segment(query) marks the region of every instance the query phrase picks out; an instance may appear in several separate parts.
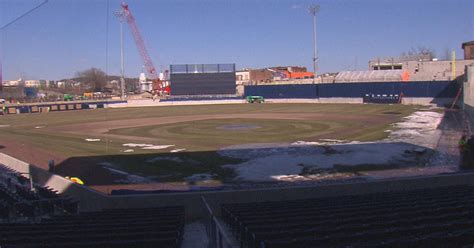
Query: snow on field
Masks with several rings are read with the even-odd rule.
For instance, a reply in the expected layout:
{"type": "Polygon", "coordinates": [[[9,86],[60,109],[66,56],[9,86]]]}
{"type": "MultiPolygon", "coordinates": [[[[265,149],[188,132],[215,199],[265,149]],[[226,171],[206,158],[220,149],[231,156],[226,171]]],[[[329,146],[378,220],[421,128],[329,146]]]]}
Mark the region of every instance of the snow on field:
{"type": "Polygon", "coordinates": [[[441,122],[443,114],[429,111],[418,111],[407,117],[405,117],[403,122],[399,122],[392,125],[396,130],[391,132],[386,140],[396,142],[398,141],[405,142],[434,149],[437,144],[441,134],[441,130],[437,128],[441,122]]]}
{"type": "Polygon", "coordinates": [[[97,142],[101,141],[101,139],[91,138],[86,138],[85,141],[92,142],[97,142]]]}
{"type": "Polygon", "coordinates": [[[182,159],[178,157],[154,157],[156,158],[152,158],[145,161],[148,163],[153,163],[159,161],[171,161],[175,162],[180,163],[184,162],[183,159],[182,159]]]}
{"type": "Polygon", "coordinates": [[[10,125],[0,125],[0,128],[10,127],[10,125]]]}
{"type": "Polygon", "coordinates": [[[147,146],[142,148],[142,149],[149,150],[159,150],[164,149],[175,146],[176,145],[154,145],[152,146],[147,146]]]}
{"type": "Polygon", "coordinates": [[[293,146],[300,146],[317,145],[323,146],[328,145],[347,144],[357,144],[362,142],[356,141],[343,141],[328,139],[322,139],[320,140],[325,142],[313,142],[301,141],[297,141],[290,144],[293,146]]]}
{"type": "Polygon", "coordinates": [[[185,180],[190,181],[205,181],[212,180],[214,176],[208,173],[197,173],[199,174],[194,174],[185,178],[187,179],[185,180]]]}
{"type": "Polygon", "coordinates": [[[114,181],[117,183],[147,183],[151,182],[151,180],[145,177],[140,176],[128,173],[119,169],[115,168],[115,165],[109,162],[101,162],[97,164],[101,165],[104,169],[106,169],[110,171],[110,172],[124,176],[125,176],[125,179],[120,179],[114,181]]]}
{"type": "Polygon", "coordinates": [[[126,144],[122,144],[122,146],[126,147],[139,148],[147,150],[157,150],[164,149],[175,146],[176,145],[163,145],[145,144],[127,143],[126,144]]]}
{"type": "Polygon", "coordinates": [[[369,166],[418,165],[420,158],[430,150],[435,148],[442,132],[437,128],[444,114],[428,111],[418,111],[405,118],[401,122],[393,124],[393,130],[385,130],[390,133],[387,139],[375,142],[363,142],[343,140],[325,139],[315,142],[298,141],[291,143],[263,144],[251,144],[232,146],[221,149],[218,153],[223,156],[245,159],[245,163],[225,165],[225,167],[234,169],[238,176],[234,180],[251,181],[294,181],[307,180],[314,176],[306,174],[306,171],[329,171],[334,168],[357,166],[369,166]]]}
{"type": "Polygon", "coordinates": [[[157,157],[151,158],[145,161],[148,163],[153,163],[159,161],[170,161],[175,162],[179,164],[194,165],[198,165],[201,163],[197,161],[189,158],[185,158],[169,156],[162,157],[164,156],[159,156],[157,157]]]}
{"type": "Polygon", "coordinates": [[[122,144],[122,146],[129,147],[134,147],[132,148],[140,147],[138,148],[142,147],[153,146],[153,144],[143,144],[129,143],[125,143],[127,144],[122,144]]]}
{"type": "Polygon", "coordinates": [[[183,148],[181,149],[174,149],[169,152],[174,153],[185,151],[187,149],[183,148]]]}
{"type": "MultiPolygon", "coordinates": [[[[243,163],[232,165],[226,165],[225,167],[234,169],[239,176],[235,180],[254,181],[274,181],[283,176],[294,175],[298,175],[302,173],[304,168],[309,169],[331,169],[337,166],[345,166],[394,164],[406,161],[412,157],[415,150],[420,148],[417,146],[405,143],[389,143],[367,142],[368,143],[348,144],[341,144],[333,145],[325,149],[318,146],[311,145],[291,146],[276,148],[268,148],[263,151],[261,156],[254,157],[243,163]]],[[[250,149],[232,150],[232,156],[238,157],[238,152],[245,156],[244,154],[261,152],[250,149]]],[[[224,152],[223,155],[231,153],[224,152]]]]}

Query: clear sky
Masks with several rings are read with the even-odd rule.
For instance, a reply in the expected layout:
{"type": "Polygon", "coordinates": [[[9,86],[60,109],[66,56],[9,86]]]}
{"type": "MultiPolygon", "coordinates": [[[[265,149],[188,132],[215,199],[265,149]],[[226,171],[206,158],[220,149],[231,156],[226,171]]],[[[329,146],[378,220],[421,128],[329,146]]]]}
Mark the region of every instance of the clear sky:
{"type": "MultiPolygon", "coordinates": [[[[456,50],[458,58],[462,57],[461,42],[474,40],[474,1],[470,0],[322,0],[318,1],[277,0],[128,0],[129,5],[139,27],[157,69],[162,70],[170,64],[195,63],[236,63],[237,68],[252,68],[282,65],[301,65],[312,69],[312,20],[306,8],[311,3],[319,3],[322,9],[318,15],[318,43],[320,72],[334,72],[342,70],[367,69],[369,59],[378,57],[397,56],[413,47],[422,46],[433,48],[439,57],[444,57],[447,49],[456,50]]],[[[119,0],[50,0],[46,5],[1,31],[1,54],[4,81],[21,77],[29,79],[59,79],[74,76],[76,72],[92,67],[97,67],[117,76],[120,70],[119,23],[112,13],[119,8],[119,0]]],[[[43,0],[0,0],[0,26],[4,25],[41,2],[43,0]]],[[[142,62],[128,27],[125,25],[125,72],[128,77],[137,77],[142,68],[142,62]]]]}

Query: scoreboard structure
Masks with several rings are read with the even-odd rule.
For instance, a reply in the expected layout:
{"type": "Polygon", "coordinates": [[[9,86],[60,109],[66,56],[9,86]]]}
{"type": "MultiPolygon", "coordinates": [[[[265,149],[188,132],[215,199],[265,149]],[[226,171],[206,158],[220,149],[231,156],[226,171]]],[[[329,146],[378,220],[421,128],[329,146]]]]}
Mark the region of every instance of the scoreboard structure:
{"type": "Polygon", "coordinates": [[[179,65],[170,65],[170,79],[171,95],[235,95],[236,93],[236,85],[235,64],[183,64],[179,65]]]}

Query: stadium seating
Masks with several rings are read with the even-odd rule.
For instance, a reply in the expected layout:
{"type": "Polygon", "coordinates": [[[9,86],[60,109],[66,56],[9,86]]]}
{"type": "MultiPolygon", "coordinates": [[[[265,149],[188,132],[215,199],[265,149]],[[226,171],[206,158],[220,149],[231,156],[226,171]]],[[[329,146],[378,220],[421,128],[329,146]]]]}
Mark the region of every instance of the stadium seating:
{"type": "Polygon", "coordinates": [[[34,221],[39,218],[51,215],[66,214],[72,214],[77,212],[77,208],[78,202],[71,198],[59,195],[56,191],[36,185],[34,185],[32,190],[29,179],[5,166],[0,164],[0,223],[5,222],[13,222],[34,221]]]}
{"type": "Polygon", "coordinates": [[[184,207],[167,207],[165,208],[127,209],[111,209],[102,211],[59,216],[48,219],[44,219],[39,223],[16,223],[0,224],[0,247],[99,247],[103,248],[112,247],[179,247],[181,243],[184,229],[184,207]]]}
{"type": "Polygon", "coordinates": [[[35,185],[32,191],[29,179],[5,166],[0,165],[0,247],[72,247],[98,247],[102,248],[115,247],[177,247],[181,245],[184,228],[184,207],[173,207],[130,209],[110,209],[97,212],[90,212],[78,213],[78,203],[70,198],[62,196],[52,189],[35,185]]]}
{"type": "Polygon", "coordinates": [[[231,204],[222,206],[222,218],[229,226],[235,236],[241,243],[242,247],[473,247],[474,241],[474,186],[453,186],[447,187],[398,192],[301,200],[257,203],[231,204]]]}

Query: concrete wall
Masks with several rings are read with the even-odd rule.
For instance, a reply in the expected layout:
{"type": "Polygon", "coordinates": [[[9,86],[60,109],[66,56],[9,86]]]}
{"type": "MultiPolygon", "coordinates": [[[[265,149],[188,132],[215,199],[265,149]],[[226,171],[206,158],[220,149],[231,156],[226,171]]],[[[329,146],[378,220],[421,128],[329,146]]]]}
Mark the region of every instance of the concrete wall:
{"type": "Polygon", "coordinates": [[[420,62],[416,61],[409,61],[403,63],[403,70],[409,71],[410,77],[410,81],[426,81],[434,80],[438,81],[449,80],[453,80],[458,77],[464,74],[464,70],[465,66],[474,64],[474,60],[457,60],[456,63],[455,78],[452,77],[452,61],[424,61],[420,62]]]}
{"type": "Polygon", "coordinates": [[[468,66],[465,68],[466,74],[465,80],[463,83],[463,94],[464,104],[469,106],[470,107],[474,107],[474,65],[470,65],[472,66],[468,66]]]}
{"type": "Polygon", "coordinates": [[[468,121],[469,121],[471,130],[474,130],[474,65],[470,66],[465,67],[466,72],[463,84],[463,109],[468,121]]]}
{"type": "Polygon", "coordinates": [[[228,203],[273,201],[315,198],[333,196],[352,195],[382,192],[410,190],[424,188],[460,185],[474,185],[474,172],[422,177],[373,181],[357,183],[345,183],[329,185],[309,186],[296,186],[292,187],[226,191],[172,193],[143,195],[111,196],[105,195],[74,183],[4,154],[0,154],[0,163],[20,172],[27,172],[32,174],[34,182],[40,185],[52,187],[60,192],[73,196],[80,200],[80,211],[87,211],[99,210],[105,208],[121,208],[152,207],[180,205],[185,207],[187,219],[197,219],[205,217],[205,210],[201,201],[201,196],[204,196],[218,214],[220,214],[220,205],[228,203]]]}

